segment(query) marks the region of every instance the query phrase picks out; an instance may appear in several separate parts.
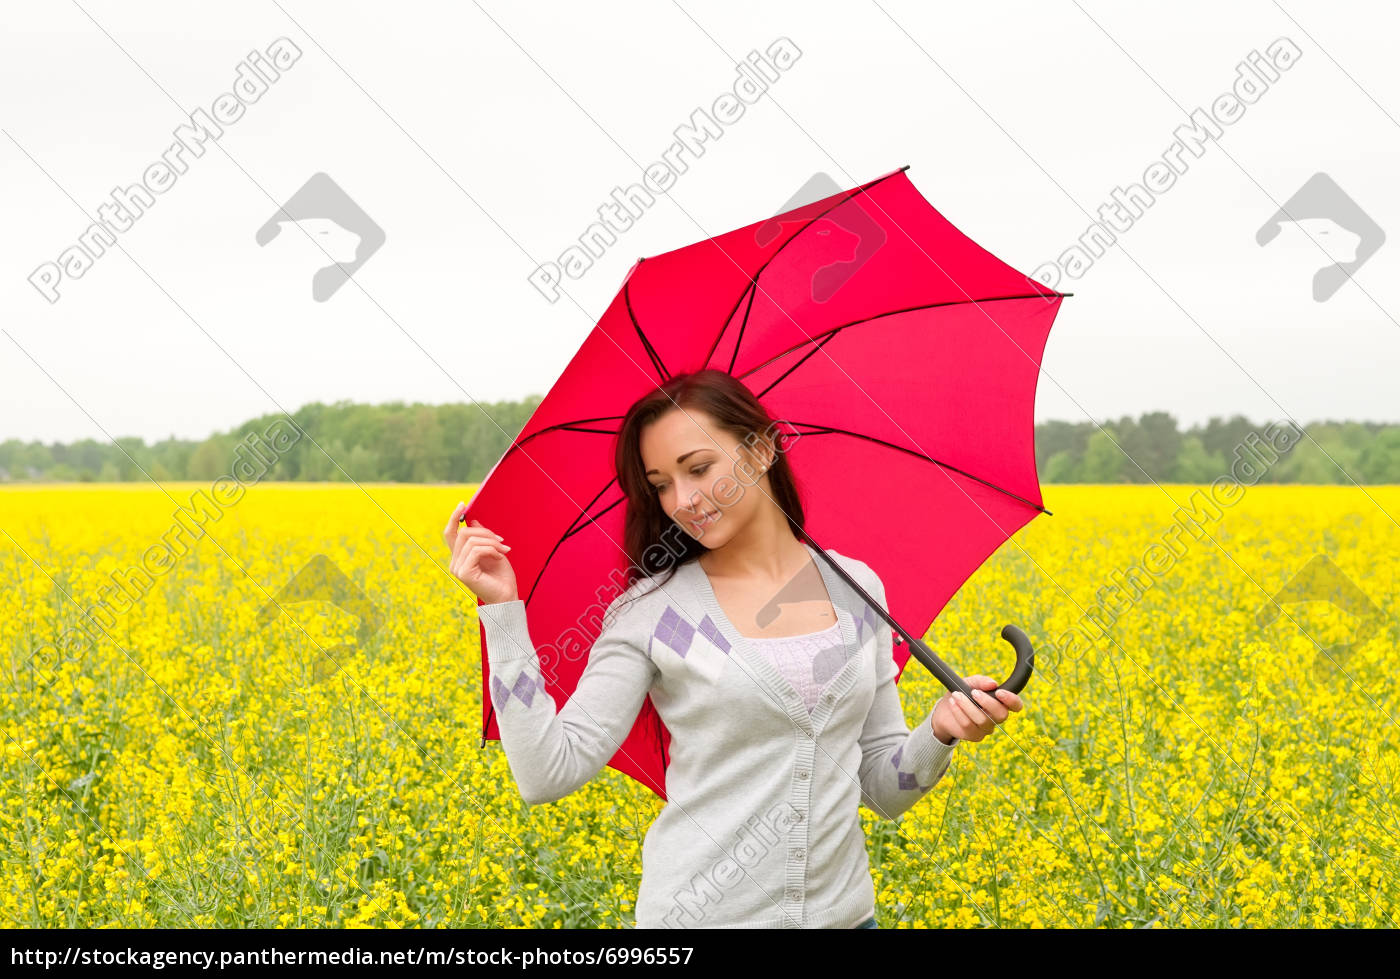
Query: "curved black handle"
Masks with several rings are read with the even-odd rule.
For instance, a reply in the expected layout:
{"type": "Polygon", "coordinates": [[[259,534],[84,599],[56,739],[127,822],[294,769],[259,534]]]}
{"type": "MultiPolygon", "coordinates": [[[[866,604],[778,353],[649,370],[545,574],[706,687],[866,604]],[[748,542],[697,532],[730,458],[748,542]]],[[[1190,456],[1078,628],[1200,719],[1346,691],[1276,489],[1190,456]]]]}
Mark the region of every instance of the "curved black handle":
{"type": "Polygon", "coordinates": [[[1018,694],[1030,679],[1033,670],[1034,656],[1033,647],[1024,632],[1014,625],[1006,624],[1001,632],[1001,637],[1011,643],[1016,653],[1016,666],[1009,677],[998,687],[1018,694]]]}
{"type": "MultiPolygon", "coordinates": [[[[1001,636],[1011,643],[1016,653],[1016,665],[1009,677],[996,689],[1005,689],[1018,695],[1028,682],[1032,674],[1034,659],[1033,647],[1024,632],[1016,626],[1008,624],[1002,628],[1001,636]]],[[[974,703],[973,688],[965,679],[932,651],[924,641],[915,639],[910,645],[911,656],[924,664],[948,690],[960,692],[974,703]]]]}

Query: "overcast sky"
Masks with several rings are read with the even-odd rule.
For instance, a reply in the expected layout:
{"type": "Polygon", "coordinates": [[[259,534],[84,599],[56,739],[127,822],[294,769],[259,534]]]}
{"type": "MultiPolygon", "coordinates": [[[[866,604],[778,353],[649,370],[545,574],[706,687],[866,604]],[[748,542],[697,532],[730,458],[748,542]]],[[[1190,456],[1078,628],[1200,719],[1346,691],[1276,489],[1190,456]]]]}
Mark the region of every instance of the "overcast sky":
{"type": "Polygon", "coordinates": [[[981,245],[1029,275],[1073,246],[1105,203],[1168,153],[1189,113],[1233,91],[1247,58],[1267,64],[1280,37],[1300,52],[1290,66],[1272,74],[1184,167],[1080,277],[1060,280],[1065,299],[1045,352],[1035,417],[1085,421],[1166,409],[1187,426],[1215,415],[1400,421],[1400,240],[1376,246],[1380,231],[1400,235],[1400,74],[1394,70],[1395,15],[1389,6],[1305,2],[1144,4],[856,2],[402,3],[258,2],[228,5],[81,0],[10,8],[1,45],[5,235],[0,240],[0,438],[202,437],[251,417],[316,401],[490,401],[546,392],[640,255],[654,255],[772,215],[815,172],[846,188],[901,167],[932,205],[981,245]],[[786,37],[801,55],[582,276],[551,304],[528,279],[577,240],[616,186],[636,183],[696,111],[735,86],[735,62],[786,37]],[[271,63],[280,37],[302,54],[175,174],[145,212],[84,270],[64,260],[116,189],[140,182],[196,108],[210,112],[254,50],[271,63]],[[317,302],[311,278],[343,244],[340,228],[308,221],[259,244],[258,231],[319,172],[367,216],[385,238],[349,281],[317,302]],[[1360,251],[1371,256],[1315,298],[1314,273],[1360,251]],[[1282,207],[1300,217],[1266,244],[1255,239],[1282,207]]]}

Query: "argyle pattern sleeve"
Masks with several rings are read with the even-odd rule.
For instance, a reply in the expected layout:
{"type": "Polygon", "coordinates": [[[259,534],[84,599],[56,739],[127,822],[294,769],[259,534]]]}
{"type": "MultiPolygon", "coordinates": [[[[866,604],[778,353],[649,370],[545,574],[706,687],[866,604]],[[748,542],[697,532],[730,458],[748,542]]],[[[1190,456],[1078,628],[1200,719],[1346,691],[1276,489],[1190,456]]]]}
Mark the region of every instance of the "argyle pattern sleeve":
{"type": "Polygon", "coordinates": [[[527,806],[548,803],[569,795],[593,778],[615,754],[630,731],[658,669],[627,631],[627,624],[607,614],[604,629],[594,643],[573,694],[559,710],[542,680],[538,653],[529,633],[524,600],[479,605],[478,614],[485,633],[490,676],[489,691],[511,772],[527,806]]]}

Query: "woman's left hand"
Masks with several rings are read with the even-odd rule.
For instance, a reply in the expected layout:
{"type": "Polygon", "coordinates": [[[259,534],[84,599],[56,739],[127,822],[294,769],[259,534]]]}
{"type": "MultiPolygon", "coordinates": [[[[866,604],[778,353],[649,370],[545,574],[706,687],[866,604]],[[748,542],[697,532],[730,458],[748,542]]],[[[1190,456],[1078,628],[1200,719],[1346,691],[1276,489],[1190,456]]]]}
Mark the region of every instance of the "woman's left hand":
{"type": "Polygon", "coordinates": [[[998,682],[985,675],[970,675],[964,678],[973,689],[975,703],[969,700],[960,692],[955,691],[939,700],[933,711],[932,723],[936,736],[947,745],[953,737],[968,741],[980,741],[993,732],[994,728],[1008,719],[1010,711],[1021,711],[1024,705],[1018,694],[998,688],[998,682]]]}

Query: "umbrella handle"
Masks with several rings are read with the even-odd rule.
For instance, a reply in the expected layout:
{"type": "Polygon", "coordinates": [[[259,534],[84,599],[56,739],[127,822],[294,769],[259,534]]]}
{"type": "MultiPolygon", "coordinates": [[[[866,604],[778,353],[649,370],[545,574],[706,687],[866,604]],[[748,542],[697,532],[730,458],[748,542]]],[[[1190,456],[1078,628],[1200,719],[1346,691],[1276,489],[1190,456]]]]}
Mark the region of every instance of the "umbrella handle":
{"type": "MultiPolygon", "coordinates": [[[[1023,631],[1014,625],[1006,624],[1000,635],[1012,644],[1016,654],[1016,665],[1011,674],[998,688],[1018,694],[1030,680],[1033,669],[1034,654],[1032,645],[1023,631]]],[[[971,685],[931,650],[924,641],[916,639],[910,645],[911,656],[921,662],[951,691],[959,691],[975,703],[971,685]]],[[[901,630],[906,639],[911,637],[901,630]]]]}
{"type": "Polygon", "coordinates": [[[1011,643],[1016,653],[1016,666],[1009,677],[998,687],[1018,694],[1030,679],[1033,670],[1034,658],[1033,647],[1024,632],[1014,625],[1008,624],[1003,627],[1001,637],[1011,643]]]}
{"type": "MultiPolygon", "coordinates": [[[[883,618],[909,647],[911,656],[925,665],[948,690],[960,692],[974,703],[973,688],[922,640],[909,632],[835,560],[804,529],[798,528],[810,543],[815,554],[861,598],[879,617],[883,618]]],[[[1033,669],[1034,650],[1024,632],[1015,625],[1006,624],[1000,635],[1011,643],[1016,653],[1017,663],[1010,676],[998,687],[1018,694],[1029,680],[1033,669]]]]}

